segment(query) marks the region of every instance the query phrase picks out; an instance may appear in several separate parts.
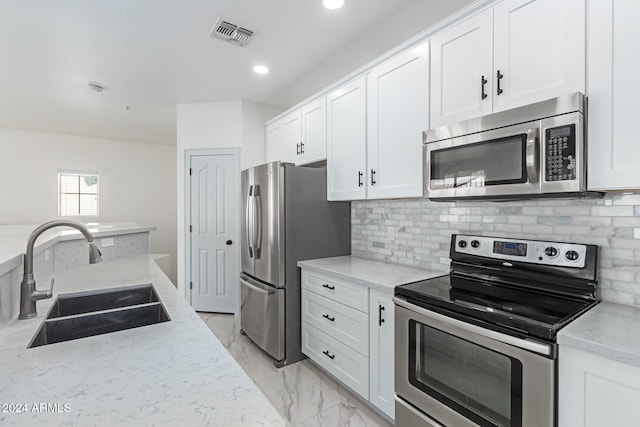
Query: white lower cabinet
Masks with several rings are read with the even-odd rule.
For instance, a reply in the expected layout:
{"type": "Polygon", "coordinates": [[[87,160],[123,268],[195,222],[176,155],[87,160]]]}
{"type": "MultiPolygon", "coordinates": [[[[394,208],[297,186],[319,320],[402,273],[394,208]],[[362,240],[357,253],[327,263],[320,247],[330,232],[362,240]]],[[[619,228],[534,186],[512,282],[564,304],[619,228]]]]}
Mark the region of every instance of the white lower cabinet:
{"type": "Polygon", "coordinates": [[[370,389],[369,398],[372,403],[394,420],[395,411],[394,390],[394,306],[391,295],[372,289],[370,289],[370,358],[369,362],[370,380],[369,385],[370,389]]]}
{"type": "Polygon", "coordinates": [[[312,326],[319,329],[332,336],[365,356],[369,355],[369,339],[368,330],[369,318],[368,314],[348,307],[338,302],[310,291],[303,289],[301,294],[302,302],[302,315],[307,323],[312,326]]]}
{"type": "Polygon", "coordinates": [[[327,334],[303,321],[301,330],[302,336],[302,352],[327,371],[365,399],[368,399],[369,386],[368,367],[368,358],[327,334]]]}
{"type": "Polygon", "coordinates": [[[638,425],[637,414],[637,409],[640,402],[640,368],[625,364],[571,348],[560,346],[559,361],[559,427],[597,427],[604,426],[629,427],[638,425]]]}
{"type": "Polygon", "coordinates": [[[303,268],[302,273],[301,313],[302,351],[308,357],[391,419],[394,419],[394,312],[391,290],[387,293],[372,289],[365,285],[337,278],[327,274],[309,271],[303,268]]]}

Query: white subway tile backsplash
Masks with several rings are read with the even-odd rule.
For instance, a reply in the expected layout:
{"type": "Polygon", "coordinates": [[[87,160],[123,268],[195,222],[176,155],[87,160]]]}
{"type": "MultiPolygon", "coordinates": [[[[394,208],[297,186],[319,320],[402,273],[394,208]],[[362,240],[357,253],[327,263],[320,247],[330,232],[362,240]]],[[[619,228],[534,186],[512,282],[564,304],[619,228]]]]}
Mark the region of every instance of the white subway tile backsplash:
{"type": "Polygon", "coordinates": [[[591,215],[596,216],[605,216],[609,217],[620,216],[620,217],[633,216],[634,212],[633,206],[617,206],[593,206],[591,209],[591,215]]]}
{"type": "Polygon", "coordinates": [[[613,193],[599,199],[546,199],[523,201],[495,202],[482,201],[456,202],[433,202],[426,199],[364,201],[352,202],[352,254],[360,256],[443,271],[449,271],[449,246],[452,233],[462,233],[595,244],[600,247],[599,273],[602,300],[640,306],[640,193],[628,194],[613,193]],[[397,227],[394,242],[389,242],[387,230],[389,226],[397,227]]]}

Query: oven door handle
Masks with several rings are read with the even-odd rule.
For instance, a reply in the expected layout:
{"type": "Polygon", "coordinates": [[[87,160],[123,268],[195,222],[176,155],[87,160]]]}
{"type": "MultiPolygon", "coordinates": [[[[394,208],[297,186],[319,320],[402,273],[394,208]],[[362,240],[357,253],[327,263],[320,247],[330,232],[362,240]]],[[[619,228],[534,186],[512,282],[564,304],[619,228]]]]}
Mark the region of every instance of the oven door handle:
{"type": "Polygon", "coordinates": [[[526,152],[526,169],[529,183],[534,183],[538,182],[539,169],[538,168],[539,148],[538,150],[539,132],[539,128],[533,128],[528,130],[527,129],[526,152]]]}
{"type": "Polygon", "coordinates": [[[467,323],[423,308],[410,303],[400,298],[394,297],[393,302],[397,305],[426,317],[463,330],[475,334],[507,344],[523,349],[544,355],[551,355],[551,346],[515,337],[467,323]]]}

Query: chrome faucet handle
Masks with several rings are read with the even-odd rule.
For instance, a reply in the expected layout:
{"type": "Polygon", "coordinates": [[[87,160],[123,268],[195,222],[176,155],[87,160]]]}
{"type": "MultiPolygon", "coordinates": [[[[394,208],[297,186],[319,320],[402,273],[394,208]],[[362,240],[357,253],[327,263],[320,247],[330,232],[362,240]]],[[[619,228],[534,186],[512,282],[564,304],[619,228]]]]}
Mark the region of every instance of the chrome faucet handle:
{"type": "MultiPolygon", "coordinates": [[[[32,293],[31,300],[35,301],[43,299],[48,299],[52,298],[53,294],[52,290],[53,290],[55,279],[53,276],[50,283],[50,288],[47,290],[40,290],[34,289],[32,293]]],[[[35,286],[35,281],[34,284],[35,286]]]]}

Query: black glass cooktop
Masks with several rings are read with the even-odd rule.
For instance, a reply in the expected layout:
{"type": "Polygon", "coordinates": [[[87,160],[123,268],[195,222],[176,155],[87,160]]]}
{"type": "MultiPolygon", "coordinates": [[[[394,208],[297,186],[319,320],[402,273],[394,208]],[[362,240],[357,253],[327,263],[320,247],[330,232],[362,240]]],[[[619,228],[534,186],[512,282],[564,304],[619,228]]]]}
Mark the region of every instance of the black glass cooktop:
{"type": "Polygon", "coordinates": [[[395,287],[396,296],[404,297],[414,304],[464,320],[478,320],[485,326],[492,325],[491,329],[521,336],[532,336],[555,342],[556,333],[569,322],[595,304],[596,302],[556,295],[552,295],[504,285],[496,282],[461,276],[451,274],[395,287]]]}

